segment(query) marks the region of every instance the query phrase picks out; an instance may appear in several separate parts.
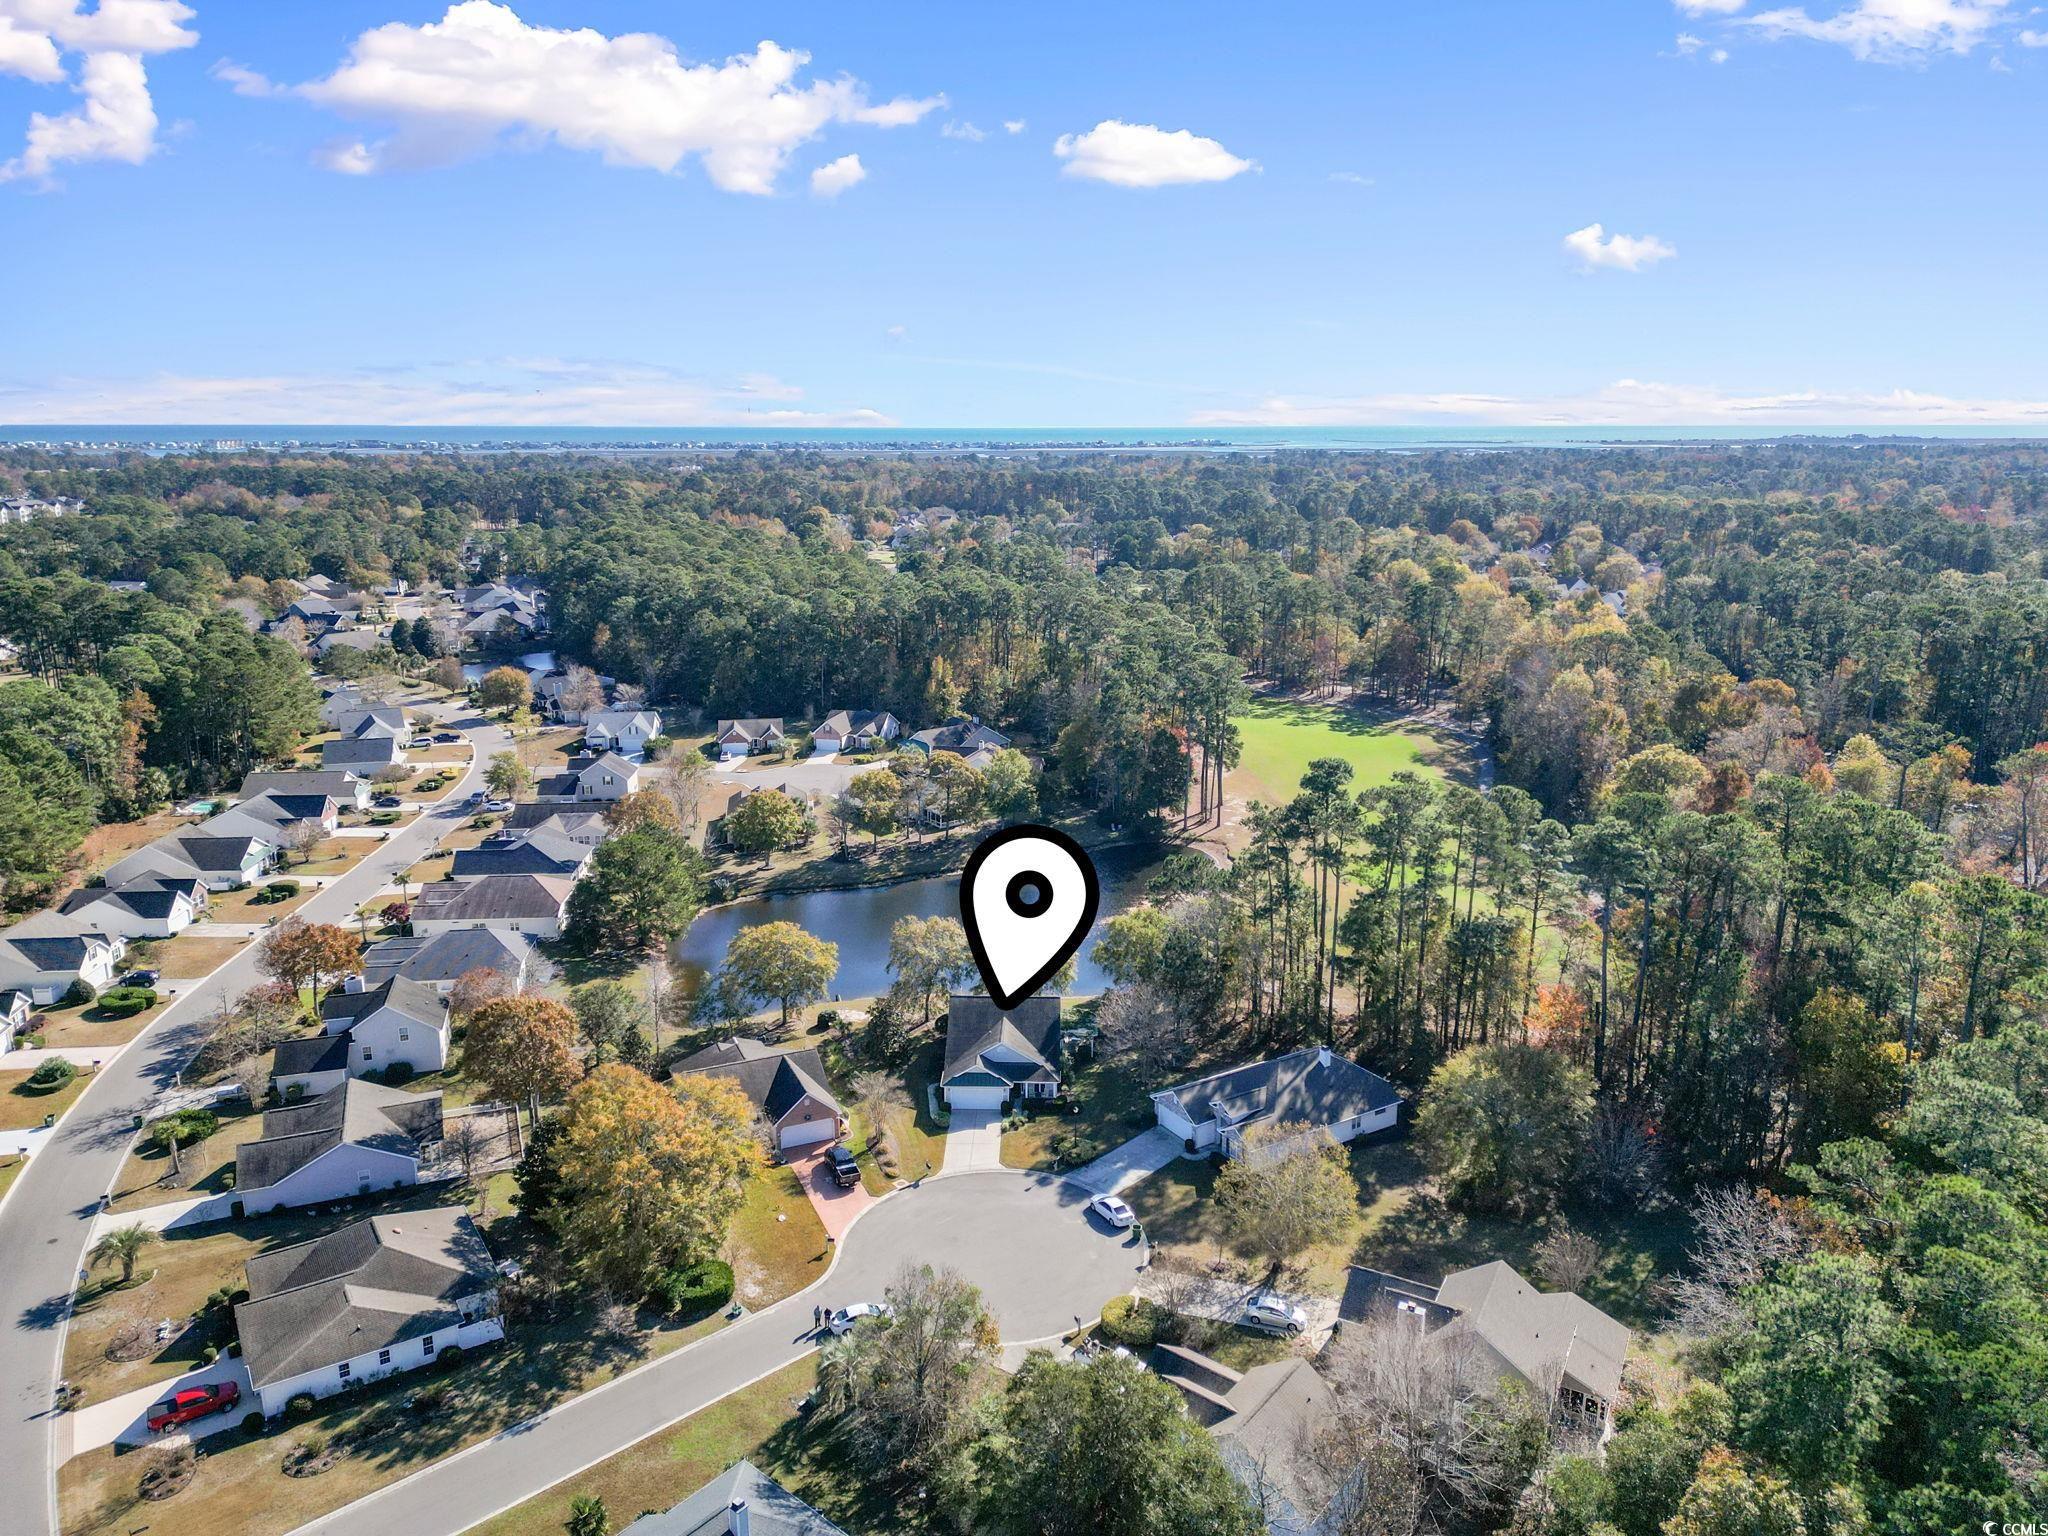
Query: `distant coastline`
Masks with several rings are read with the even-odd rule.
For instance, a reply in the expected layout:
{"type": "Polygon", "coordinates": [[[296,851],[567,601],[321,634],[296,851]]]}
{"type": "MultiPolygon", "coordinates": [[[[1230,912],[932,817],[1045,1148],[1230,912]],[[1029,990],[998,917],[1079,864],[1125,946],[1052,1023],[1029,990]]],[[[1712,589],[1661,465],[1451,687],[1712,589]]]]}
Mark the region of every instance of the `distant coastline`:
{"type": "Polygon", "coordinates": [[[1173,428],[642,428],[410,426],[0,424],[0,448],[32,448],[85,454],[136,451],[164,454],[315,451],[369,454],[434,452],[656,455],[687,453],[718,455],[755,451],[806,451],[850,454],[1255,453],[1298,451],[1417,453],[1559,449],[1647,448],[1721,442],[1759,444],[1813,440],[1870,442],[2038,443],[2048,440],[2048,428],[1929,426],[1906,431],[1869,427],[1656,427],[1584,426],[1476,427],[1444,426],[1173,428]]]}

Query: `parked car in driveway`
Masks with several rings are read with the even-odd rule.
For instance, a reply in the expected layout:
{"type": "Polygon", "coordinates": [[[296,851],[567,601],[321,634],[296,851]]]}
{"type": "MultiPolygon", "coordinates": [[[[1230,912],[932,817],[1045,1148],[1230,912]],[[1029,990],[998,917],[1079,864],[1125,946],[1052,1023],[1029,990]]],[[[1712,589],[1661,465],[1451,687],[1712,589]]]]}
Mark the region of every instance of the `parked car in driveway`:
{"type": "Polygon", "coordinates": [[[152,969],[143,968],[129,971],[118,978],[118,985],[126,987],[154,987],[159,979],[159,971],[152,969]]]}
{"type": "Polygon", "coordinates": [[[850,1188],[859,1183],[861,1177],[856,1159],[843,1144],[834,1144],[829,1150],[827,1155],[834,1181],[842,1188],[850,1188]]]}
{"type": "Polygon", "coordinates": [[[852,1306],[839,1309],[831,1313],[827,1320],[827,1326],[834,1335],[845,1335],[865,1319],[872,1318],[885,1320],[891,1316],[891,1310],[885,1303],[858,1303],[852,1306]]]}
{"type": "Polygon", "coordinates": [[[442,731],[434,734],[432,740],[436,743],[446,744],[459,742],[462,738],[459,733],[450,731],[442,731]]]}
{"type": "Polygon", "coordinates": [[[375,798],[372,803],[374,809],[402,809],[404,802],[401,797],[393,795],[383,795],[375,798]]]}
{"type": "Polygon", "coordinates": [[[237,1383],[231,1381],[183,1390],[153,1406],[146,1420],[147,1428],[154,1433],[159,1433],[213,1413],[226,1413],[235,1408],[240,1402],[240,1389],[237,1383]]]}
{"type": "Polygon", "coordinates": [[[1239,1325],[1251,1330],[1276,1335],[1292,1335],[1302,1333],[1307,1327],[1307,1316],[1304,1310],[1277,1293],[1262,1290],[1249,1298],[1239,1319],[1239,1325]]]}
{"type": "Polygon", "coordinates": [[[1114,1194],[1097,1194],[1089,1203],[1089,1210],[1113,1227],[1121,1229],[1131,1227],[1136,1219],[1134,1213],[1128,1205],[1114,1194]]]}

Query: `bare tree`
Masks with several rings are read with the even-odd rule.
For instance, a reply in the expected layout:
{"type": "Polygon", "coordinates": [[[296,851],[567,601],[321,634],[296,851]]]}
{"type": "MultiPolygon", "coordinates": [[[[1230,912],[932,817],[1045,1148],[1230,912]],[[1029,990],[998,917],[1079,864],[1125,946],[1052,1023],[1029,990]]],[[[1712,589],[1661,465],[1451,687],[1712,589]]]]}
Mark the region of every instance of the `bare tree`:
{"type": "Polygon", "coordinates": [[[1161,991],[1143,982],[1114,987],[1102,1000],[1094,1017],[1106,1044],[1115,1052],[1129,1057],[1131,1067],[1141,1080],[1153,1081],[1184,1064],[1191,1053],[1195,1034],[1189,1022],[1161,991]]]}
{"type": "Polygon", "coordinates": [[[1617,1106],[1607,1106],[1595,1117],[1585,1152],[1585,1168],[1593,1195],[1601,1204],[1616,1208],[1641,1209],[1661,1204],[1664,1200],[1655,1142],[1639,1117],[1617,1106]]]}
{"type": "Polygon", "coordinates": [[[1602,1251],[1594,1238],[1559,1220],[1535,1249],[1536,1268],[1540,1277],[1555,1290],[1579,1292],[1599,1269],[1603,1260],[1602,1251]]]}
{"type": "Polygon", "coordinates": [[[318,824],[309,820],[301,819],[286,823],[279,831],[279,845],[285,853],[296,858],[299,863],[305,863],[310,852],[324,839],[324,832],[318,824]]]}
{"type": "MultiPolygon", "coordinates": [[[[443,1129],[442,1143],[447,1154],[453,1157],[461,1168],[464,1183],[472,1188],[478,1187],[477,1170],[490,1156],[496,1139],[475,1114],[464,1114],[448,1122],[443,1129]]],[[[486,1191],[486,1213],[488,1196],[486,1191]]]]}
{"type": "Polygon", "coordinates": [[[878,1159],[888,1154],[886,1114],[890,1108],[907,1105],[908,1099],[900,1079],[889,1073],[867,1071],[855,1075],[849,1085],[855,1105],[868,1129],[868,1148],[878,1159]]]}
{"type": "Polygon", "coordinates": [[[684,751],[672,754],[664,761],[663,770],[654,777],[654,789],[673,806],[686,836],[695,839],[701,827],[704,795],[711,783],[711,765],[701,752],[684,751]]]}
{"type": "Polygon", "coordinates": [[[1678,1326],[1685,1332],[1707,1340],[1732,1338],[1747,1329],[1746,1312],[1739,1299],[1742,1292],[1768,1278],[1775,1269],[1806,1254],[1811,1242],[1795,1228],[1781,1204],[1767,1194],[1741,1185],[1702,1193],[1691,1206],[1696,1242],[1688,1252],[1690,1271],[1671,1286],[1678,1326]]]}

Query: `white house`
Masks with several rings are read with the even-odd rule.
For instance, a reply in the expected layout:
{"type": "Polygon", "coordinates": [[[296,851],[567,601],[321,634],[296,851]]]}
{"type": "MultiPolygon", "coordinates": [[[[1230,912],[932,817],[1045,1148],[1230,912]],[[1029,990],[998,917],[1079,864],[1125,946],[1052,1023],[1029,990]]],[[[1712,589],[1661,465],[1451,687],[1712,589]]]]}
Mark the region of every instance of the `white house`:
{"type": "Polygon", "coordinates": [[[1059,996],[1032,996],[1005,1014],[987,996],[958,994],[950,998],[941,1086],[948,1107],[1001,1109],[1010,1098],[1051,1098],[1057,1095],[1060,1079],[1062,1005],[1059,996]]]}
{"type": "Polygon", "coordinates": [[[901,722],[890,712],[868,709],[838,709],[828,715],[812,733],[814,752],[820,754],[867,751],[899,739],[903,733],[901,722]]]}
{"type": "Polygon", "coordinates": [[[401,1063],[417,1074],[442,1070],[448,1060],[450,1033],[445,1002],[435,988],[396,976],[371,989],[331,992],[321,1003],[323,1035],[285,1041],[276,1048],[272,1076],[281,1095],[296,1089],[308,1097],[341,1086],[345,1079],[382,1073],[401,1063]]]}
{"type": "Polygon", "coordinates": [[[0,1055],[13,1049],[16,1041],[27,1034],[35,1005],[26,991],[10,988],[0,992],[0,1055]]]}
{"type": "Polygon", "coordinates": [[[753,718],[718,721],[713,738],[715,748],[722,759],[733,759],[773,750],[785,741],[782,717],[757,717],[753,718]]]}
{"type": "Polygon", "coordinates": [[[366,809],[374,796],[369,776],[345,769],[289,770],[253,772],[246,776],[238,794],[245,801],[268,795],[321,795],[331,798],[344,808],[366,809]]]}
{"type": "Polygon", "coordinates": [[[497,1294],[497,1275],[490,1251],[464,1209],[448,1207],[368,1218],[306,1243],[259,1253],[245,1264],[249,1299],[235,1307],[236,1325],[252,1387],[266,1416],[277,1416],[299,1394],[325,1398],[351,1385],[431,1364],[451,1348],[472,1349],[504,1338],[497,1294]]]}
{"type": "Polygon", "coordinates": [[[1240,1154],[1244,1132],[1261,1125],[1301,1124],[1341,1142],[1393,1128],[1398,1121],[1402,1095],[1388,1081],[1325,1048],[1309,1048],[1217,1073],[1151,1095],[1158,1123],[1197,1150],[1219,1149],[1226,1159],[1240,1154]]]}
{"type": "Polygon", "coordinates": [[[839,1103],[826,1086],[826,1070],[815,1048],[780,1053],[757,1039],[736,1038],[707,1048],[674,1065],[674,1075],[719,1078],[735,1082],[747,1095],[771,1131],[776,1147],[785,1152],[800,1152],[835,1140],[846,1132],[848,1122],[839,1103]]]}
{"type": "Polygon", "coordinates": [[[413,1094],[359,1079],[350,1079],[323,1094],[266,1111],[261,1136],[236,1148],[235,1197],[249,1215],[355,1197],[417,1184],[425,1149],[440,1139],[444,1127],[441,1093],[413,1094]]]}
{"type": "Polygon", "coordinates": [[[646,771],[641,763],[629,760],[615,753],[608,752],[596,758],[573,760],[565,771],[546,777],[536,787],[536,797],[543,801],[565,801],[594,804],[618,800],[642,788],[646,771]]]}
{"type": "Polygon", "coordinates": [[[517,803],[504,819],[503,830],[508,834],[538,835],[546,834],[594,848],[606,840],[610,833],[604,811],[594,802],[578,807],[557,802],[537,800],[517,803]]]}
{"type": "Polygon", "coordinates": [[[586,719],[585,745],[597,752],[616,752],[628,758],[638,758],[644,753],[648,740],[660,734],[662,721],[658,712],[646,709],[611,709],[594,713],[586,719]]]}
{"type": "Polygon", "coordinates": [[[129,939],[172,937],[198,919],[206,908],[208,896],[205,884],[196,877],[146,876],[118,887],[86,887],[72,893],[61,908],[63,915],[94,929],[129,939]]]}
{"type": "Polygon", "coordinates": [[[270,869],[278,853],[276,834],[262,835],[252,825],[238,830],[230,824],[217,828],[219,835],[198,830],[170,834],[125,857],[101,875],[103,885],[121,887],[149,878],[198,879],[212,892],[248,885],[270,869]]]}
{"type": "Polygon", "coordinates": [[[37,1006],[57,1005],[76,982],[83,981],[97,991],[111,983],[127,942],[121,935],[92,929],[58,913],[42,912],[0,932],[0,989],[22,992],[37,1006]]]}
{"type": "Polygon", "coordinates": [[[490,875],[470,881],[443,881],[427,886],[413,908],[412,927],[415,935],[431,936],[465,928],[494,928],[535,938],[559,938],[573,882],[556,876],[522,875],[490,875]]]}

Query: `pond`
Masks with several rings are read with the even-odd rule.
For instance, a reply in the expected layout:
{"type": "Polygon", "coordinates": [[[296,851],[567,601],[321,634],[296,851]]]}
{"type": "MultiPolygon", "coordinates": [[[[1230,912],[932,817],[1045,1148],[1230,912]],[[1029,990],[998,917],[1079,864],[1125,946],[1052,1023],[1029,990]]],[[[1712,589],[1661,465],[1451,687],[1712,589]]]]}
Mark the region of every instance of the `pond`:
{"type": "MultiPolygon", "coordinates": [[[[677,942],[673,953],[686,986],[718,967],[733,936],[742,928],[775,921],[791,921],[815,936],[839,945],[839,970],[828,994],[843,998],[870,996],[886,991],[892,979],[887,969],[889,935],[894,924],[903,917],[958,916],[958,877],[934,877],[891,885],[764,897],[731,904],[704,912],[677,942]]],[[[1159,863],[1158,854],[1111,851],[1095,856],[1103,891],[1096,932],[1104,921],[1140,898],[1159,863]]],[[[1094,933],[1084,942],[1071,995],[1091,995],[1107,989],[1110,980],[1092,963],[1094,933]]]]}

